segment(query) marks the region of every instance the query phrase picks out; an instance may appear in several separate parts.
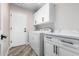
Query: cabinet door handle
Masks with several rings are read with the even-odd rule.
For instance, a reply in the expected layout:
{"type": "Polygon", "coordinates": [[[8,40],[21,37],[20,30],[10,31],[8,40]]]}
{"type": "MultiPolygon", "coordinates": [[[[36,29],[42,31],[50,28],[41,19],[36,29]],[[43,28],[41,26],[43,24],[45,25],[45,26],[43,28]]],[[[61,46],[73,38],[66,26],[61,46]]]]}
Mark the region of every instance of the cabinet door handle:
{"type": "Polygon", "coordinates": [[[55,54],[55,45],[53,45],[53,49],[54,47],[53,51],[55,54]]]}
{"type": "Polygon", "coordinates": [[[56,55],[58,55],[58,47],[56,45],[56,55]]]}
{"type": "Polygon", "coordinates": [[[68,42],[63,40],[61,40],[61,42],[69,44],[73,44],[72,45],[74,44],[72,42],[68,42]]]}
{"type": "Polygon", "coordinates": [[[26,32],[26,28],[24,28],[24,32],[26,32]]]}
{"type": "Polygon", "coordinates": [[[57,45],[53,45],[54,50],[53,51],[57,56],[58,54],[59,50],[58,52],[58,46],[57,45]]]}
{"type": "Polygon", "coordinates": [[[52,39],[52,37],[51,37],[47,37],[45,38],[52,39]]]}
{"type": "Polygon", "coordinates": [[[44,22],[44,17],[42,17],[42,22],[44,22]]]}
{"type": "Polygon", "coordinates": [[[35,25],[37,23],[36,19],[35,21],[35,25]]]}

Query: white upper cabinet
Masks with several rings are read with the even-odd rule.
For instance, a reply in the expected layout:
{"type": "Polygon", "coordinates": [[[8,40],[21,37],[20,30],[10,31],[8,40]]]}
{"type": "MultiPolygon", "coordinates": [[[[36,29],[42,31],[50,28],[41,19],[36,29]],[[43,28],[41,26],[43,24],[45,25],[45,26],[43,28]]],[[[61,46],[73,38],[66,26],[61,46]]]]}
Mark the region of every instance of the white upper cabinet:
{"type": "Polygon", "coordinates": [[[54,11],[55,7],[54,9],[54,4],[50,3],[51,4],[46,4],[37,11],[34,15],[34,25],[35,25],[46,23],[50,23],[48,22],[53,23],[54,22],[55,16],[55,9],[54,11]]]}

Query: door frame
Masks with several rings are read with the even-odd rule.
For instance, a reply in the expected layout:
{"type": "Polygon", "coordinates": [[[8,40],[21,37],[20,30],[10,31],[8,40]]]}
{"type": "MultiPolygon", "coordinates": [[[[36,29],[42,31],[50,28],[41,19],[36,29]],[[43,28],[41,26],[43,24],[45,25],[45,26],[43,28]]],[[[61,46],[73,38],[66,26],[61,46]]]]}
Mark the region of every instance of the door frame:
{"type": "Polygon", "coordinates": [[[1,23],[0,26],[1,28],[0,28],[0,36],[1,36],[1,34],[5,34],[7,37],[6,39],[5,38],[3,40],[1,40],[1,37],[0,37],[0,44],[1,44],[1,56],[7,56],[8,55],[8,51],[9,51],[9,21],[10,19],[9,19],[9,12],[10,12],[9,4],[8,3],[1,3],[0,6],[1,7],[1,15],[0,16],[2,17],[0,19],[1,22],[0,22],[1,23]],[[5,40],[8,41],[6,42],[7,46],[5,46],[4,42],[5,43],[5,40]],[[7,29],[7,31],[4,30],[4,29],[7,29]],[[5,28],[5,26],[8,26],[5,28]],[[7,22],[5,20],[7,20],[7,22]],[[5,21],[5,23],[4,22],[5,21]],[[7,23],[5,24],[5,23],[7,23]],[[6,24],[8,24],[6,25],[6,24]],[[5,32],[4,31],[5,31],[5,32]],[[7,40],[6,39],[7,39],[7,40]],[[6,48],[6,49],[5,49],[6,48]]]}

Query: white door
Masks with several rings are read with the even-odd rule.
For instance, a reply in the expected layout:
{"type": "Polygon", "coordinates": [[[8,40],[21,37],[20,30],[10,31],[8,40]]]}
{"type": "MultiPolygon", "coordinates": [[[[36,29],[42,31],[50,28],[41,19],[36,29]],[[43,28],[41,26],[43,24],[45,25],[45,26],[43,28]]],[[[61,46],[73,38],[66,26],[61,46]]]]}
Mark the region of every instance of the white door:
{"type": "Polygon", "coordinates": [[[27,23],[26,25],[27,21],[27,15],[19,12],[16,12],[12,11],[11,13],[10,22],[10,26],[11,24],[10,29],[11,29],[10,34],[11,43],[11,47],[13,47],[21,45],[27,44],[27,31],[26,33],[27,29],[27,23]]]}
{"type": "Polygon", "coordinates": [[[10,25],[9,20],[10,20],[9,17],[9,13],[10,15],[9,10],[9,4],[6,3],[2,4],[1,2],[0,7],[0,55],[7,55],[7,54],[9,47],[10,43],[9,45],[9,33],[10,35],[9,27],[10,29],[9,23],[10,25]],[[1,40],[1,35],[8,36],[6,38],[2,38],[1,40]]]}

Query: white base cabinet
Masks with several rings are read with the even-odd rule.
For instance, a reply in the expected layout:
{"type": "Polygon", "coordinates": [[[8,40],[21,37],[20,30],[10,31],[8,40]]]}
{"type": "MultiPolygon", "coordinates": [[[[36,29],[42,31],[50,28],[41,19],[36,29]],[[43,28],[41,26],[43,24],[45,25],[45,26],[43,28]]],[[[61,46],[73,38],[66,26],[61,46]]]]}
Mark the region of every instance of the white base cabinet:
{"type": "Polygon", "coordinates": [[[79,41],[77,40],[72,39],[68,38],[65,38],[57,36],[49,35],[45,35],[44,40],[44,55],[47,56],[79,56],[79,41]],[[77,47],[76,48],[76,46],[77,46],[77,47]]]}
{"type": "Polygon", "coordinates": [[[51,36],[45,36],[44,39],[44,56],[57,56],[58,54],[57,53],[59,52],[56,52],[57,48],[57,44],[56,46],[53,42],[53,45],[51,41],[53,39],[56,39],[51,36]]]}

